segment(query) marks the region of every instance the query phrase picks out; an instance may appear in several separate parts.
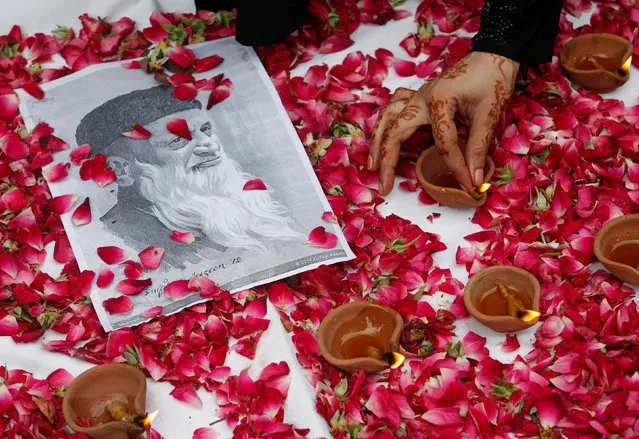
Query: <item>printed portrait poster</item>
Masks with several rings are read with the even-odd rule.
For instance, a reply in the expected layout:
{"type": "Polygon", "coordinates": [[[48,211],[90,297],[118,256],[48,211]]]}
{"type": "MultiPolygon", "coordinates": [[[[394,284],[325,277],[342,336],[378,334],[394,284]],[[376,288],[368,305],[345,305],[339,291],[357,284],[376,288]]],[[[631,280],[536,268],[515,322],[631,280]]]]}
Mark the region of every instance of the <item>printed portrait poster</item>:
{"type": "Polygon", "coordinates": [[[201,91],[194,101],[180,101],[173,96],[172,88],[163,87],[150,75],[138,69],[127,69],[119,62],[91,66],[77,73],[43,85],[45,96],[40,101],[21,92],[21,110],[29,130],[42,120],[53,127],[57,136],[69,143],[71,149],[54,153],[54,163],[70,163],[72,151],[80,145],[90,144],[90,159],[102,153],[118,178],[103,188],[92,180],[82,181],[79,166],[70,165],[68,177],[50,184],[52,195],[78,194],[78,201],[62,220],[80,268],[98,272],[106,264],[98,255],[97,248],[117,246],[130,253],[129,259],[137,261],[139,252],[151,245],[165,249],[159,269],[145,272],[142,277],[151,279],[152,285],[131,298],[135,308],[126,314],[109,314],[104,310],[103,301],[121,296],[114,286],[124,278],[121,264],[109,265],[117,276],[111,286],[103,288],[93,287],[91,297],[105,331],[136,325],[148,320],[140,313],[160,305],[164,315],[205,300],[196,292],[174,301],[165,296],[164,287],[172,281],[202,276],[210,278],[221,288],[238,291],[328,264],[348,260],[354,257],[338,225],[322,220],[322,213],[331,210],[303,148],[271,82],[253,51],[230,38],[192,47],[198,59],[215,54],[225,59],[216,69],[194,75],[196,79],[209,78],[222,72],[234,84],[229,98],[206,110],[209,91],[201,91]],[[320,226],[337,237],[337,245],[320,247],[308,243],[309,232],[320,226]],[[85,225],[74,225],[71,219],[72,212],[88,197],[93,221],[85,225]],[[170,119],[185,119],[191,139],[173,134],[166,128],[170,119]],[[149,139],[134,139],[123,136],[137,123],[152,134],[149,139]],[[170,239],[173,231],[192,233],[195,239],[191,244],[170,239]],[[244,190],[246,183],[257,178],[264,182],[265,190],[244,190]]]}

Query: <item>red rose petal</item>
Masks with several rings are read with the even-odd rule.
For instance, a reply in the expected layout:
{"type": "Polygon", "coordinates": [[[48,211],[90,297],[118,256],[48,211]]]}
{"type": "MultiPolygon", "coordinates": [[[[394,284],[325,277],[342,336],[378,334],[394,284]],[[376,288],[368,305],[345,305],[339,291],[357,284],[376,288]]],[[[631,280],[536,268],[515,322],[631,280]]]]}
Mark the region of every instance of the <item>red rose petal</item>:
{"type": "Polygon", "coordinates": [[[126,259],[130,254],[116,246],[106,246],[104,247],[99,247],[97,250],[98,256],[106,263],[110,265],[119,263],[126,259]]]}
{"type": "Polygon", "coordinates": [[[35,82],[29,82],[31,83],[24,84],[22,87],[26,92],[32,96],[37,99],[42,99],[45,95],[45,93],[39,85],[35,82]]]}
{"type": "Polygon", "coordinates": [[[326,211],[328,212],[324,212],[321,219],[329,223],[337,224],[338,222],[338,220],[335,214],[331,211],[326,211]]]}
{"type": "Polygon", "coordinates": [[[17,334],[19,328],[17,320],[14,316],[3,311],[0,311],[0,336],[11,336],[17,334]]]}
{"type": "Polygon", "coordinates": [[[131,280],[134,279],[138,279],[143,273],[143,268],[141,264],[135,261],[127,260],[122,263],[125,267],[123,271],[126,278],[131,280]]]}
{"type": "Polygon", "coordinates": [[[255,190],[266,190],[267,188],[265,184],[264,184],[262,180],[256,177],[253,177],[244,184],[243,189],[244,191],[255,190]]]}
{"type": "Polygon", "coordinates": [[[192,140],[192,136],[191,136],[187,122],[181,118],[179,119],[170,119],[167,123],[167,128],[169,132],[176,135],[184,138],[188,140],[192,140]]]}
{"type": "Polygon", "coordinates": [[[164,248],[152,246],[150,246],[139,252],[138,256],[142,264],[146,269],[153,270],[157,269],[160,265],[164,252],[164,248]]]}
{"type": "Polygon", "coordinates": [[[8,275],[13,279],[16,279],[18,272],[18,262],[16,258],[12,253],[8,251],[4,251],[0,256],[0,269],[8,275]]]}
{"type": "Polygon", "coordinates": [[[12,131],[3,135],[0,139],[0,148],[4,153],[8,157],[13,160],[20,160],[26,157],[28,153],[28,146],[21,138],[17,133],[12,131]]]}
{"type": "Polygon", "coordinates": [[[77,194],[67,194],[69,195],[64,195],[53,198],[51,202],[51,208],[54,213],[62,214],[70,210],[79,198],[77,194]]]}
{"type": "Polygon", "coordinates": [[[89,199],[88,197],[77,207],[72,215],[72,220],[75,226],[79,226],[88,224],[91,222],[92,218],[89,199]]]}
{"type": "Polygon", "coordinates": [[[145,38],[151,42],[158,43],[169,36],[169,33],[163,27],[158,25],[156,25],[143,29],[142,32],[145,38]]]}
{"type": "Polygon", "coordinates": [[[174,301],[182,298],[196,290],[196,289],[189,286],[189,280],[179,280],[168,283],[164,288],[164,292],[167,297],[174,301]]]}
{"type": "Polygon", "coordinates": [[[207,57],[195,60],[193,64],[196,72],[202,72],[210,70],[216,67],[222,63],[224,59],[218,55],[212,55],[207,57]]]}
{"type": "Polygon", "coordinates": [[[73,149],[70,154],[71,161],[75,166],[80,166],[84,160],[87,160],[90,154],[91,150],[91,146],[88,144],[83,144],[73,149]]]}
{"type": "Polygon", "coordinates": [[[189,384],[179,386],[175,387],[173,391],[170,392],[170,395],[177,399],[190,405],[201,410],[202,408],[202,402],[200,398],[197,394],[193,387],[189,384]]]}
{"type": "Polygon", "coordinates": [[[172,61],[179,66],[183,68],[187,68],[191,66],[195,60],[195,55],[193,51],[183,46],[178,46],[171,48],[168,52],[168,58],[172,61]]]}
{"type": "Polygon", "coordinates": [[[131,296],[136,295],[140,293],[149,286],[153,284],[150,278],[145,279],[126,279],[121,281],[116,284],[116,290],[127,296],[131,296]]]}
{"type": "Polygon", "coordinates": [[[7,120],[11,120],[15,118],[18,114],[19,110],[18,109],[19,103],[18,96],[12,91],[8,91],[10,92],[4,94],[0,94],[0,119],[7,120]]]}
{"type": "Polygon", "coordinates": [[[58,163],[42,171],[43,177],[50,183],[56,182],[62,180],[68,176],[68,170],[70,166],[69,163],[58,163]]]}
{"type": "Polygon", "coordinates": [[[114,279],[115,275],[106,265],[101,268],[97,278],[96,285],[100,288],[106,288],[111,285],[114,279]]]}
{"type": "Polygon", "coordinates": [[[307,243],[313,246],[318,247],[329,249],[334,248],[337,244],[338,240],[336,235],[332,233],[326,231],[323,226],[319,226],[312,230],[309,235],[307,243]]]}
{"type": "Polygon", "coordinates": [[[110,314],[125,314],[131,312],[133,308],[133,303],[129,297],[125,296],[119,296],[121,297],[108,299],[103,302],[103,306],[106,312],[110,314]]]}
{"type": "Polygon", "coordinates": [[[187,244],[191,244],[196,241],[195,240],[193,233],[189,232],[181,232],[175,230],[171,232],[170,237],[174,241],[183,243],[187,244]]]}
{"type": "Polygon", "coordinates": [[[183,101],[187,100],[189,101],[195,99],[197,96],[197,89],[194,85],[190,84],[180,84],[173,88],[173,93],[175,97],[179,100],[183,101]]]}
{"type": "Polygon", "coordinates": [[[320,53],[325,54],[335,53],[343,50],[349,47],[355,43],[348,36],[332,35],[324,40],[321,44],[319,51],[320,53]]]}
{"type": "Polygon", "coordinates": [[[147,130],[139,124],[135,124],[132,131],[127,132],[123,132],[122,134],[127,137],[140,140],[150,138],[152,134],[147,130]]]}

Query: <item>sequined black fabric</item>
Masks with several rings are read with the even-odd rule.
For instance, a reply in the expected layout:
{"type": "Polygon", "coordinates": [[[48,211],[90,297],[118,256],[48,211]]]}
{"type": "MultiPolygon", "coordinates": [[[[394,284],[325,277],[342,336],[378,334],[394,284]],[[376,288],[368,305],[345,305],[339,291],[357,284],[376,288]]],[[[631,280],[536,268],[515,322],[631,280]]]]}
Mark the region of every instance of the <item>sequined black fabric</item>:
{"type": "Polygon", "coordinates": [[[478,33],[473,39],[473,50],[498,54],[523,63],[534,64],[549,62],[552,57],[554,42],[559,30],[558,26],[563,0],[486,0],[481,17],[481,25],[478,33]]]}

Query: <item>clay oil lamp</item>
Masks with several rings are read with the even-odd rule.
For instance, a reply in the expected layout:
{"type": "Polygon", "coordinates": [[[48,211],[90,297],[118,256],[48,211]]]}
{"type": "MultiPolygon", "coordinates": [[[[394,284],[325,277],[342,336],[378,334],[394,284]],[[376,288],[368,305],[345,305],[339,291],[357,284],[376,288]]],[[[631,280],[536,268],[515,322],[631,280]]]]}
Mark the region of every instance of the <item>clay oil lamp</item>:
{"type": "Polygon", "coordinates": [[[71,429],[79,433],[83,433],[93,439],[136,439],[143,433],[150,430],[150,424],[158,411],[146,415],[146,379],[144,373],[137,368],[126,364],[107,364],[94,367],[79,375],[68,387],[63,400],[63,411],[65,420],[71,429]]]}
{"type": "Polygon", "coordinates": [[[594,251],[597,258],[614,276],[623,281],[633,285],[639,285],[639,214],[625,215],[614,219],[605,224],[597,235],[594,244],[594,251]]]}
{"type": "Polygon", "coordinates": [[[403,364],[405,357],[399,353],[399,342],[403,326],[403,320],[400,314],[388,307],[365,301],[360,301],[342,305],[329,312],[321,323],[318,332],[318,343],[321,354],[328,362],[341,369],[348,372],[362,370],[368,373],[375,373],[390,368],[397,368],[403,364]]]}
{"type": "MultiPolygon", "coordinates": [[[[486,192],[490,187],[489,181],[495,170],[495,165],[491,158],[487,157],[484,171],[485,177],[484,183],[478,188],[472,188],[468,191],[462,188],[440,154],[432,147],[425,150],[420,156],[416,165],[416,173],[419,181],[425,191],[436,201],[442,205],[457,208],[475,208],[485,204],[487,197],[486,192]]],[[[465,148],[461,144],[462,154],[465,148]]]]}
{"type": "Polygon", "coordinates": [[[472,316],[482,324],[497,332],[514,332],[528,328],[536,323],[540,315],[539,311],[540,285],[538,281],[530,272],[514,267],[496,266],[482,270],[474,275],[468,283],[464,291],[464,301],[467,309],[472,316]]]}
{"type": "Polygon", "coordinates": [[[611,92],[627,82],[629,78],[632,59],[631,55],[633,50],[632,44],[622,37],[610,34],[593,33],[579,36],[571,40],[562,47],[560,54],[560,62],[570,78],[589,90],[600,93],[611,92]]]}

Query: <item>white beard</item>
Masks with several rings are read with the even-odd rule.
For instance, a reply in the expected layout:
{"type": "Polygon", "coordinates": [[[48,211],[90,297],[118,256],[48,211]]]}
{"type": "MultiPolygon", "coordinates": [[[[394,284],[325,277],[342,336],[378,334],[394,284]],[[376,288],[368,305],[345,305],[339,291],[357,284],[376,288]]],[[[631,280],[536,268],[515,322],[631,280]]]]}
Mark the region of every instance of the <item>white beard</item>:
{"type": "Polygon", "coordinates": [[[305,237],[292,228],[293,224],[284,207],[271,199],[269,191],[244,191],[243,186],[250,178],[241,171],[235,162],[223,154],[222,160],[218,165],[195,171],[185,169],[183,165],[177,163],[163,168],[136,162],[142,174],[138,177],[140,193],[153,205],[153,214],[170,230],[187,231],[206,236],[209,240],[229,248],[249,248],[265,251],[264,243],[268,240],[299,240],[303,242],[305,237]]]}

